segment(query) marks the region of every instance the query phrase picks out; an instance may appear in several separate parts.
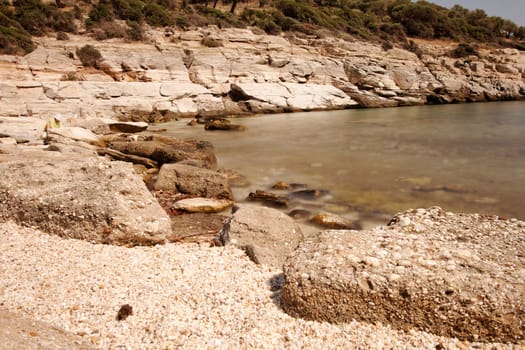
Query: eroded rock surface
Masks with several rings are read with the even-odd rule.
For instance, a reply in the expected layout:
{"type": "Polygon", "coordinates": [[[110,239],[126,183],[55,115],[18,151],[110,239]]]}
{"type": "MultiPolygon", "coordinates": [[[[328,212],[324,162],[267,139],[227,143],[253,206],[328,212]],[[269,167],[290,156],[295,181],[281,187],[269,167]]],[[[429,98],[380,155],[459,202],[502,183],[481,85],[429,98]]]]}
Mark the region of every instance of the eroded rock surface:
{"type": "Polygon", "coordinates": [[[441,335],[467,340],[509,342],[523,341],[525,334],[525,222],[471,214],[454,214],[435,207],[397,214],[389,225],[365,231],[326,231],[307,239],[287,261],[284,267],[286,281],[282,291],[281,306],[290,314],[308,319],[333,322],[348,322],[354,319],[375,323],[380,322],[404,330],[415,328],[441,335]]]}
{"type": "Polygon", "coordinates": [[[304,237],[299,226],[295,221],[285,214],[277,210],[270,208],[251,205],[239,205],[234,212],[229,223],[225,227],[221,235],[221,241],[225,244],[232,244],[246,251],[247,255],[256,263],[266,264],[281,269],[286,257],[291,254],[304,237]]]}
{"type": "Polygon", "coordinates": [[[171,232],[170,221],[167,215],[146,187],[141,178],[135,173],[131,164],[122,162],[111,162],[95,156],[81,159],[53,161],[37,160],[0,163],[0,221],[12,220],[21,225],[37,227],[43,231],[64,237],[81,239],[99,243],[106,243],[122,245],[147,245],[165,242],[166,238],[171,232]]]}
{"type": "Polygon", "coordinates": [[[148,30],[149,43],[98,41],[87,36],[70,35],[68,42],[49,37],[34,38],[39,48],[24,57],[0,56],[0,109],[5,116],[33,116],[46,119],[58,111],[69,117],[92,118],[96,117],[149,122],[172,119],[176,117],[215,116],[236,114],[335,109],[353,107],[384,107],[474,101],[525,99],[525,53],[511,49],[479,49],[479,55],[460,58],[448,57],[447,53],[455,48],[456,44],[418,41],[421,56],[398,47],[386,51],[378,44],[340,39],[331,37],[319,39],[291,36],[287,37],[255,34],[248,29],[205,27],[186,32],[170,29],[173,34],[166,38],[164,31],[148,30]],[[92,45],[102,52],[104,71],[84,69],[75,54],[77,48],[87,44],[92,45]],[[200,43],[205,36],[219,39],[224,46],[209,49],[200,43]]]}
{"type": "Polygon", "coordinates": [[[176,164],[164,164],[161,168],[157,180],[154,185],[155,190],[170,191],[168,192],[186,194],[199,197],[225,199],[232,200],[233,196],[229,185],[227,176],[214,171],[189,165],[174,163],[176,164]]]}

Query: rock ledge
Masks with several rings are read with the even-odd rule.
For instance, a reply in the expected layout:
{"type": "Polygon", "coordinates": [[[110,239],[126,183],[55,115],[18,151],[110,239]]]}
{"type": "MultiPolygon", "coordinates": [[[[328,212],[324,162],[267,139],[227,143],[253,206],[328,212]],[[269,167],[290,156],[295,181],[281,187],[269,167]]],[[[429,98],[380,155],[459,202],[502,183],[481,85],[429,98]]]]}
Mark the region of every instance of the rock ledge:
{"type": "Polygon", "coordinates": [[[305,241],[287,261],[284,267],[286,281],[283,287],[281,305],[288,314],[309,319],[333,322],[348,322],[354,319],[371,322],[380,322],[404,330],[416,328],[436,334],[472,341],[514,342],[523,340],[525,335],[525,244],[525,223],[514,219],[509,220],[475,214],[451,214],[435,207],[428,209],[420,209],[396,215],[388,226],[365,231],[327,231],[305,241]]]}

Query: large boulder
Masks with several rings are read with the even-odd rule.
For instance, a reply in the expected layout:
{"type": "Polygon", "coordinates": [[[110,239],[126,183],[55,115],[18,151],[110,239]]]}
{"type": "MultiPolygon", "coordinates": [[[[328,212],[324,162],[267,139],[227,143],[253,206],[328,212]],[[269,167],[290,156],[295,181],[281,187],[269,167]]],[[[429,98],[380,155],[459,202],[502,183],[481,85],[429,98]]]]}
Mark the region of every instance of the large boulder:
{"type": "Polygon", "coordinates": [[[247,255],[256,263],[265,264],[281,270],[285,260],[296,248],[303,239],[303,235],[300,226],[291,218],[278,210],[265,207],[250,205],[240,205],[234,212],[230,220],[221,233],[221,240],[223,244],[232,244],[246,251],[247,255]]]}
{"type": "Polygon", "coordinates": [[[415,328],[436,334],[471,341],[514,342],[523,340],[525,335],[525,239],[525,222],[471,214],[446,213],[438,207],[399,214],[391,221],[390,226],[380,227],[367,231],[326,231],[306,240],[287,261],[284,267],[285,281],[282,291],[281,304],[284,310],[292,315],[314,320],[334,322],[366,321],[374,323],[379,322],[404,330],[415,328]]]}
{"type": "Polygon", "coordinates": [[[161,168],[157,180],[154,185],[155,190],[159,190],[177,193],[181,193],[193,196],[208,198],[233,199],[231,189],[229,185],[227,176],[214,171],[184,164],[164,164],[161,168]]]}
{"type": "Polygon", "coordinates": [[[108,143],[108,147],[123,153],[129,154],[151,159],[161,165],[165,163],[173,163],[191,160],[195,164],[201,167],[208,168],[214,168],[217,162],[215,157],[213,145],[207,141],[183,140],[156,135],[143,137],[134,140],[115,140],[108,143]]]}
{"type": "Polygon", "coordinates": [[[0,309],[0,341],[3,350],[32,349],[60,349],[83,350],[95,349],[84,341],[77,335],[43,322],[30,319],[8,311],[0,309]]]}
{"type": "Polygon", "coordinates": [[[146,187],[141,178],[135,173],[131,164],[120,162],[111,162],[94,156],[81,159],[57,161],[46,161],[38,160],[13,162],[0,164],[0,221],[11,220],[22,225],[36,227],[46,232],[64,237],[82,239],[93,242],[123,245],[148,245],[164,242],[170,233],[170,219],[146,187]]]}

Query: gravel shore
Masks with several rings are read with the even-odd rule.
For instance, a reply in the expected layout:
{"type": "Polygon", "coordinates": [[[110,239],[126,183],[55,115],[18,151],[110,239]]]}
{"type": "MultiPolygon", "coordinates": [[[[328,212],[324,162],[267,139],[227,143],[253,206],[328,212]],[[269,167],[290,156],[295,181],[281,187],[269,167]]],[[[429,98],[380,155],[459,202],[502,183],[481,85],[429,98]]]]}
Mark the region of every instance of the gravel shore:
{"type": "Polygon", "coordinates": [[[10,223],[1,223],[0,231],[0,305],[13,312],[49,323],[81,336],[89,343],[102,349],[367,349],[453,349],[457,348],[498,349],[519,349],[521,345],[485,344],[474,344],[437,336],[418,331],[400,332],[386,326],[355,322],[337,325],[295,319],[284,313],[279,306],[279,293],[272,290],[272,282],[279,279],[281,271],[253,264],[242,251],[232,247],[212,248],[204,245],[176,244],[129,248],[97,244],[71,239],[64,239],[10,223]],[[117,313],[124,303],[132,306],[133,314],[123,320],[117,321],[117,313]]]}

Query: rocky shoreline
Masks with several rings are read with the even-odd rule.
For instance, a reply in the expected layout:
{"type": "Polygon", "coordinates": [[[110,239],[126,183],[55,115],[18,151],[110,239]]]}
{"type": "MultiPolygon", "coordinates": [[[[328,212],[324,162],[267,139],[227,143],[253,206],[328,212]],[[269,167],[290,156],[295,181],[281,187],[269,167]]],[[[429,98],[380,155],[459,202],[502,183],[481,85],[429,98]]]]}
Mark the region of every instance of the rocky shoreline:
{"type": "Polygon", "coordinates": [[[206,27],[188,31],[148,31],[146,43],[127,43],[116,40],[98,41],[85,36],[73,36],[65,42],[49,37],[34,38],[39,48],[24,57],[4,55],[0,57],[0,108],[3,116],[33,116],[45,119],[58,112],[68,117],[84,119],[98,117],[127,120],[164,121],[179,117],[237,115],[366,107],[386,107],[446,103],[511,100],[519,100],[525,98],[525,54],[519,50],[479,48],[479,56],[453,58],[448,55],[458,45],[454,43],[417,41],[418,54],[396,47],[385,49],[380,45],[366,42],[292,35],[284,37],[255,33],[248,29],[206,27]],[[98,69],[83,67],[75,51],[86,44],[94,46],[103,55],[98,69]],[[217,47],[203,46],[203,38],[212,38],[221,44],[217,47]]]}
{"type": "MultiPolygon", "coordinates": [[[[178,117],[210,118],[220,115],[510,99],[521,99],[525,94],[525,56],[516,50],[485,51],[482,58],[451,59],[442,55],[451,47],[426,44],[422,58],[397,47],[386,51],[372,44],[343,42],[334,39],[288,38],[254,34],[249,30],[208,28],[185,32],[151,32],[152,44],[94,43],[102,52],[106,66],[103,71],[82,68],[74,54],[81,37],[65,42],[41,37],[39,48],[26,57],[0,57],[0,109],[0,230],[2,246],[0,280],[0,341],[11,349],[26,343],[41,348],[154,348],[426,348],[430,349],[485,348],[513,349],[525,346],[525,223],[516,219],[449,213],[437,208],[412,210],[397,214],[388,225],[363,230],[356,224],[327,214],[289,213],[263,206],[236,202],[230,187],[242,182],[233,170],[218,169],[212,145],[204,141],[175,139],[147,132],[148,123],[178,117]],[[201,45],[202,36],[216,36],[224,46],[210,49],[201,45]],[[60,127],[44,130],[47,118],[61,112],[60,127]],[[306,230],[297,220],[305,217],[326,229],[306,230]],[[66,73],[80,77],[80,81],[63,80],[66,73]]],[[[253,192],[249,199],[277,207],[296,197],[315,199],[323,195],[322,191],[281,183],[270,191],[253,192]]]]}

